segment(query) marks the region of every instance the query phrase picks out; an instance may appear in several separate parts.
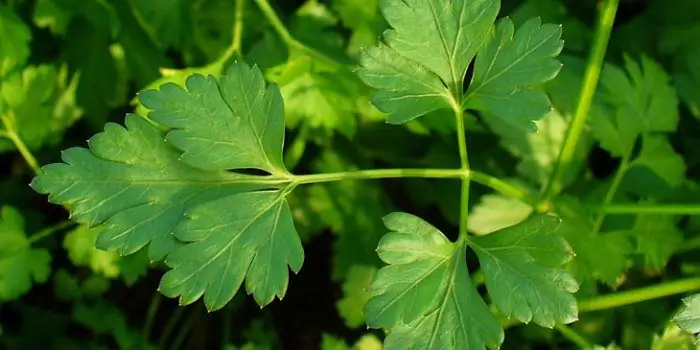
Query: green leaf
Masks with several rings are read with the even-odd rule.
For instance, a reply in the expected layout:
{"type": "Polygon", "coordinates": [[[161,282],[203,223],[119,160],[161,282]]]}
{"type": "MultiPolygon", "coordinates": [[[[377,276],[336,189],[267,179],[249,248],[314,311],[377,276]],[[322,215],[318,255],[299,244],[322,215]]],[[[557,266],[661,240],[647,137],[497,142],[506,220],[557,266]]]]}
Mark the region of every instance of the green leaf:
{"type": "Polygon", "coordinates": [[[679,327],[685,331],[696,335],[696,342],[700,342],[700,325],[700,294],[694,294],[683,299],[683,306],[676,314],[673,318],[673,320],[679,327]]]}
{"type": "Polygon", "coordinates": [[[119,258],[117,253],[113,251],[105,251],[94,248],[99,233],[99,229],[91,229],[84,225],[82,225],[71,231],[64,236],[63,247],[68,251],[68,256],[74,265],[79,266],[87,266],[94,272],[109,277],[117,277],[120,273],[118,264],[119,258]]]}
{"type": "Polygon", "coordinates": [[[478,255],[481,268],[484,274],[487,289],[494,303],[501,313],[525,323],[532,321],[542,326],[551,328],[557,323],[570,323],[578,320],[578,310],[576,300],[573,295],[580,287],[572,275],[561,267],[573,259],[574,253],[568,243],[557,233],[561,220],[553,216],[536,215],[518,224],[487,235],[470,238],[470,245],[478,255]]]}
{"type": "Polygon", "coordinates": [[[542,25],[539,18],[530,19],[516,33],[512,21],[508,18],[503,18],[496,24],[495,33],[484,45],[478,53],[474,70],[474,77],[464,98],[467,108],[475,109],[488,113],[485,115],[497,118],[519,130],[532,132],[537,130],[536,120],[541,119],[550,112],[550,103],[546,94],[533,88],[555,77],[563,64],[554,58],[561,52],[563,45],[561,38],[561,26],[550,24],[542,25]]]}
{"type": "Polygon", "coordinates": [[[30,49],[29,45],[31,38],[31,33],[29,27],[13,12],[12,8],[4,4],[0,4],[0,33],[2,33],[2,39],[0,42],[0,79],[13,70],[24,65],[30,54],[30,49]]]}
{"type": "Polygon", "coordinates": [[[558,199],[556,204],[557,214],[562,217],[562,223],[559,232],[571,246],[577,257],[568,264],[577,280],[583,283],[591,279],[602,282],[614,288],[619,285],[621,276],[632,267],[631,257],[635,249],[632,239],[627,231],[617,231],[601,233],[594,232],[593,223],[582,204],[574,197],[565,196],[558,199]]]}
{"type": "Polygon", "coordinates": [[[625,71],[611,65],[606,65],[603,70],[600,82],[603,90],[601,96],[607,108],[592,109],[590,122],[593,136],[599,141],[602,147],[618,157],[630,152],[638,135],[647,132],[675,132],[678,122],[678,100],[675,90],[670,84],[670,79],[659,65],[646,56],[642,56],[640,64],[625,56],[625,71]]]}
{"type": "Polygon", "coordinates": [[[691,114],[696,118],[700,119],[700,49],[697,49],[692,52],[678,58],[677,68],[673,78],[678,93],[690,110],[691,114]]]}
{"type": "Polygon", "coordinates": [[[267,89],[263,75],[256,66],[250,67],[244,64],[233,64],[218,82],[213,76],[191,75],[186,82],[186,89],[173,83],[164,84],[157,90],[148,90],[140,93],[139,97],[144,106],[152,110],[148,115],[149,119],[174,129],[167,134],[167,141],[184,151],[181,159],[184,163],[205,170],[225,170],[255,168],[277,175],[286,173],[282,158],[282,147],[284,140],[284,126],[283,103],[279,90],[271,84],[267,89]]]}
{"type": "Polygon", "coordinates": [[[668,136],[661,134],[645,134],[642,138],[642,148],[639,156],[630,163],[630,168],[626,174],[621,189],[626,189],[631,192],[642,195],[655,194],[662,195],[675,188],[679,188],[686,181],[685,174],[686,168],[683,157],[674,150],[669,141],[668,136]]]}
{"type": "Polygon", "coordinates": [[[491,0],[457,1],[438,0],[418,1],[387,0],[380,3],[380,8],[390,27],[383,35],[384,42],[362,52],[358,74],[365,83],[378,90],[373,97],[373,102],[381,111],[389,114],[388,121],[393,124],[401,124],[435,110],[443,108],[459,108],[454,93],[460,92],[468,65],[484,42],[500,8],[500,1],[491,0]]]}
{"type": "Polygon", "coordinates": [[[353,55],[359,53],[362,47],[374,45],[378,37],[385,28],[386,24],[378,10],[378,0],[339,0],[332,2],[331,6],[339,15],[340,19],[346,27],[352,30],[348,44],[348,52],[353,55]]]}
{"type": "Polygon", "coordinates": [[[33,248],[24,231],[24,219],[17,210],[9,206],[3,206],[0,210],[0,300],[5,301],[15,300],[29,291],[34,283],[44,283],[49,278],[51,257],[47,249],[33,248]]]}
{"type": "Polygon", "coordinates": [[[479,235],[484,235],[519,223],[526,219],[533,211],[532,207],[518,200],[499,194],[489,194],[481,197],[480,201],[473,209],[469,216],[468,225],[469,231],[479,235]]]}
{"type": "Polygon", "coordinates": [[[137,18],[143,18],[142,23],[150,33],[162,46],[167,47],[182,48],[184,44],[190,40],[190,33],[187,32],[190,27],[191,19],[191,2],[183,0],[127,0],[137,18]]]}
{"type": "Polygon", "coordinates": [[[303,263],[303,249],[295,230],[286,200],[288,177],[248,175],[226,170],[258,168],[277,173],[286,173],[281,158],[284,123],[279,92],[275,86],[266,87],[259,70],[241,63],[232,66],[218,84],[212,77],[194,76],[187,81],[189,92],[172,83],[143,94],[144,104],[154,109],[150,118],[170,128],[166,134],[141,117],[128,114],[125,127],[110,123],[89,141],[90,149],[72,148],[63,152],[63,163],[47,165],[31,184],[38,192],[49,194],[49,201],[67,206],[75,220],[91,227],[100,226],[101,232],[97,241],[98,248],[116,250],[122,255],[132,254],[148,245],[150,260],[164,260],[170,269],[162,279],[160,289],[170,297],[180,296],[181,304],[191,303],[203,295],[209,310],[219,309],[232,298],[245,277],[247,290],[262,306],[270,302],[276,294],[280,298],[285,294],[288,278],[287,264],[296,273],[303,263]]]}
{"type": "Polygon", "coordinates": [[[355,265],[350,268],[344,282],[342,287],[343,291],[343,297],[336,304],[339,314],[344,320],[346,325],[351,328],[357,328],[365,323],[365,318],[363,309],[370,297],[370,295],[367,289],[376,273],[377,269],[371,266],[355,265]]]}
{"type": "Polygon", "coordinates": [[[637,251],[643,255],[645,266],[657,271],[662,271],[670,257],[683,242],[683,233],[676,226],[676,217],[668,215],[638,215],[634,226],[630,231],[630,235],[635,238],[637,251]]]}
{"type": "Polygon", "coordinates": [[[65,9],[60,6],[53,0],[37,0],[34,8],[33,17],[34,23],[40,28],[49,28],[53,34],[62,36],[65,35],[68,25],[72,18],[74,13],[65,9]]]}
{"type": "MultiPolygon", "coordinates": [[[[43,65],[39,66],[30,66],[7,77],[4,81],[0,82],[0,104],[3,100],[11,113],[12,127],[19,135],[30,150],[38,149],[46,144],[54,144],[60,141],[63,134],[76,120],[82,116],[82,110],[76,104],[75,98],[77,79],[67,81],[67,69],[56,70],[53,66],[43,65]]],[[[0,151],[15,146],[0,144],[0,151]]]]}
{"type": "Polygon", "coordinates": [[[384,218],[385,225],[392,231],[383,237],[377,250],[381,259],[389,265],[380,269],[369,288],[372,297],[365,307],[367,325],[372,328],[390,328],[384,343],[386,349],[418,348],[423,349],[482,349],[486,346],[498,348],[503,341],[504,334],[499,322],[478,294],[468,275],[464,243],[452,243],[437,229],[421,219],[406,213],[392,213],[384,218]]]}

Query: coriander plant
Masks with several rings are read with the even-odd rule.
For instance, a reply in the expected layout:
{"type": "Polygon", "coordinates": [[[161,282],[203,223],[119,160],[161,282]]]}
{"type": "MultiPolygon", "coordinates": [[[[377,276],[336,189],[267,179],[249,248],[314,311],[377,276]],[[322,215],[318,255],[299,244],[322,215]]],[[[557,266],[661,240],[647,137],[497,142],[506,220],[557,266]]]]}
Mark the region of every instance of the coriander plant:
{"type": "MultiPolygon", "coordinates": [[[[685,165],[668,138],[679,126],[676,93],[662,67],[646,56],[625,55],[622,68],[603,61],[619,1],[604,1],[583,77],[577,85],[569,117],[552,105],[554,78],[573,61],[568,57],[559,58],[564,46],[561,23],[547,23],[538,17],[516,21],[500,14],[501,0],[380,0],[379,9],[388,26],[376,44],[358,47],[358,64],[341,62],[302,43],[287,30],[267,0],[255,0],[258,10],[271,24],[298,64],[346,71],[338,86],[355,81],[372,89],[371,108],[396,129],[432,118],[443,121],[454,139],[456,167],[365,168],[297,173],[293,170],[302,154],[294,140],[285,146],[285,130],[304,124],[289,113],[323,101],[288,102],[286,96],[296,92],[288,80],[290,71],[267,72],[240,52],[242,24],[235,25],[233,45],[227,53],[209,66],[157,81],[139,93],[136,113],[127,115],[122,125],[110,122],[83,147],[68,148],[61,155],[62,162],[39,167],[8,116],[4,118],[5,132],[37,172],[31,188],[68,209],[72,220],[93,230],[97,248],[127,256],[146,249],[150,263],[162,262],[167,267],[157,291],[185,306],[201,299],[209,312],[222,309],[244,290],[261,308],[286,295],[291,276],[304,268],[304,245],[297,228],[295,209],[307,189],[352,181],[394,178],[459,183],[459,201],[451,204],[457,218],[456,232],[447,232],[411,212],[372,212],[386,227],[375,251],[385,266],[357,276],[372,281],[356,288],[367,296],[356,301],[364,310],[355,323],[386,331],[386,349],[481,349],[502,347],[506,328],[522,322],[556,329],[583,348],[594,346],[567,326],[579,320],[579,313],[611,308],[653,298],[700,289],[697,279],[678,281],[678,288],[649,286],[647,291],[596,295],[597,284],[616,289],[638,258],[646,269],[661,270],[683,240],[676,215],[697,213],[697,204],[667,204],[652,191],[662,186],[677,188],[684,184],[685,165]],[[470,163],[470,156],[485,150],[468,144],[472,135],[487,133],[518,160],[517,169],[526,182],[495,175],[470,163]],[[602,186],[590,191],[580,177],[582,161],[594,141],[620,161],[615,174],[602,186]],[[560,139],[547,154],[529,154],[528,147],[560,139]],[[638,172],[658,182],[623,183],[625,178],[638,172]],[[489,191],[475,205],[469,194],[478,185],[489,191]],[[613,215],[630,218],[626,226],[613,215]]],[[[697,294],[686,299],[674,319],[681,328],[697,334],[700,311],[697,294]]],[[[1,224],[21,232],[21,220],[12,209],[3,209],[1,224]]],[[[27,249],[28,261],[45,260],[44,252],[27,249]]],[[[38,281],[47,277],[39,269],[23,274],[38,281]]],[[[329,105],[328,110],[339,121],[349,117],[329,105]]],[[[351,136],[354,126],[338,127],[338,132],[351,136]]],[[[343,232],[352,238],[367,232],[343,232]]],[[[357,200],[351,206],[370,205],[357,200]]]]}

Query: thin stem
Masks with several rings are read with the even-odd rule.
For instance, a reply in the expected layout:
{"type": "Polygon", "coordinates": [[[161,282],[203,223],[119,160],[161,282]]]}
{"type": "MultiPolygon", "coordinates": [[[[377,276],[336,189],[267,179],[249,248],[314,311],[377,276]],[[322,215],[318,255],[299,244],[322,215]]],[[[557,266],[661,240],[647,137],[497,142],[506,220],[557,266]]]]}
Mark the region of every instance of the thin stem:
{"type": "Polygon", "coordinates": [[[49,227],[43,229],[37,233],[33,235],[28,238],[27,243],[30,245],[35,243],[48,236],[72,226],[76,224],[70,220],[66,220],[58,223],[49,227]]]}
{"type": "Polygon", "coordinates": [[[142,338],[144,342],[144,345],[148,344],[154,320],[161,302],[162,298],[161,293],[155,291],[151,301],[147,313],[146,317],[145,324],[142,330],[142,338]]]}
{"type": "Polygon", "coordinates": [[[549,202],[560,193],[563,188],[563,175],[572,162],[580,139],[585,127],[593,97],[597,87],[617,9],[619,0],[605,0],[596,30],[592,48],[590,52],[578,101],[573,118],[566,135],[557,163],[542,197],[542,202],[549,202]]]}
{"type": "Polygon", "coordinates": [[[179,350],[187,336],[193,327],[195,323],[195,321],[199,318],[197,314],[195,314],[186,319],[181,328],[177,334],[170,347],[170,349],[179,350]]]}
{"type": "Polygon", "coordinates": [[[217,59],[217,63],[222,64],[222,65],[230,59],[235,56],[242,58],[242,38],[243,20],[243,16],[244,6],[245,0],[235,0],[235,8],[234,23],[232,27],[232,40],[231,44],[227,47],[226,51],[217,59]]]}
{"type": "Polygon", "coordinates": [[[302,43],[291,35],[291,34],[271,6],[268,0],[255,0],[255,1],[263,15],[280,37],[285,44],[290,49],[296,49],[333,65],[339,65],[340,63],[336,60],[302,43]]]}
{"type": "Polygon", "coordinates": [[[39,174],[41,170],[40,166],[36,159],[30,151],[17,132],[14,128],[12,121],[14,118],[11,111],[9,111],[7,116],[0,116],[0,119],[5,129],[3,136],[11,140],[28,165],[33,170],[35,174],[39,174]]]}
{"type": "Polygon", "coordinates": [[[593,346],[587,339],[577,332],[571,328],[565,325],[561,324],[556,324],[555,327],[556,330],[565,337],[580,348],[585,349],[589,349],[593,346]]]}
{"type": "Polygon", "coordinates": [[[693,277],[654,285],[626,291],[618,292],[596,297],[586,300],[578,301],[579,312],[588,312],[613,308],[651,300],[684,293],[700,290],[700,277],[693,277]]]}
{"type": "Polygon", "coordinates": [[[364,170],[330,173],[303,175],[294,175],[292,183],[296,185],[315,183],[329,182],[345,180],[350,180],[394,178],[461,178],[468,177],[469,174],[460,169],[374,169],[370,170],[364,170]]]}
{"type": "MultiPolygon", "coordinates": [[[[624,154],[621,162],[616,172],[612,182],[608,190],[604,199],[603,198],[602,206],[606,206],[611,203],[617,191],[617,190],[629,168],[629,164],[631,156],[631,149],[625,154],[624,154]]],[[[593,227],[593,233],[597,234],[602,226],[603,223],[606,216],[606,212],[600,212],[597,217],[593,227]]]]}
{"type": "MultiPolygon", "coordinates": [[[[469,171],[469,165],[466,141],[466,134],[465,130],[463,110],[458,104],[454,109],[455,114],[456,124],[461,170],[467,174],[469,171]]],[[[466,177],[462,179],[461,189],[460,204],[459,235],[459,237],[463,239],[467,237],[468,211],[470,179],[466,177]]],[[[457,100],[458,102],[461,98],[460,96],[457,100]]]]}
{"type": "Polygon", "coordinates": [[[499,178],[474,171],[470,171],[470,177],[473,181],[493,189],[512,198],[517,199],[527,204],[534,205],[536,201],[535,196],[526,190],[509,183],[499,178]]]}
{"type": "Polygon", "coordinates": [[[682,215],[700,215],[700,204],[681,204],[662,203],[648,204],[624,203],[626,204],[607,204],[609,205],[594,207],[598,211],[604,212],[609,215],[612,214],[659,214],[682,215]]]}

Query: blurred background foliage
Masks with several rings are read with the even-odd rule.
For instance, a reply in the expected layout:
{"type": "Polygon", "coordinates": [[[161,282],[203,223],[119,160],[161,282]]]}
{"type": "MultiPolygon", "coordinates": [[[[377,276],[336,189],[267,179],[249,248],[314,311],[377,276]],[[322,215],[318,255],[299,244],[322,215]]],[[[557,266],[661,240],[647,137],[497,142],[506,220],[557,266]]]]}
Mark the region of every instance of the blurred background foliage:
{"type": "MultiPolygon", "coordinates": [[[[364,291],[379,265],[374,249],[384,231],[381,215],[397,209],[417,214],[449,233],[458,225],[458,181],[395,180],[317,184],[297,189],[290,198],[298,230],[305,240],[307,259],[300,275],[293,277],[286,298],[260,311],[251,300],[239,294],[222,312],[207,314],[199,303],[184,308],[155,292],[162,269],[141,253],[125,257],[94,249],[96,230],[71,224],[64,209],[50,204],[27,186],[34,173],[10,141],[13,135],[22,139],[41,165],[60,160],[60,149],[82,145],[108,122],[121,123],[126,113],[148,114],[134,99],[138,91],[170,81],[182,84],[187,75],[197,73],[218,75],[229,62],[241,59],[260,66],[268,80],[279,85],[285,100],[287,127],[285,161],[294,173],[326,172],[379,167],[459,167],[452,117],[439,112],[397,127],[383,123],[383,115],[371,105],[371,92],[353,73],[361,47],[374,44],[387,26],[377,8],[377,0],[242,0],[1,0],[0,5],[0,114],[3,118],[0,141],[0,349],[161,349],[381,349],[381,333],[366,331],[361,310],[367,297],[364,291]],[[234,40],[236,23],[242,23],[240,42],[234,40]]],[[[671,189],[647,171],[630,172],[621,185],[627,198],[681,200],[698,197],[697,181],[700,170],[700,45],[700,1],[621,0],[606,60],[607,65],[623,67],[625,57],[647,57],[672,81],[672,103],[665,105],[680,114],[679,130],[668,137],[675,153],[682,155],[683,169],[671,189]]],[[[596,19],[598,0],[503,0],[501,16],[510,16],[518,26],[531,17],[562,24],[565,47],[560,58],[565,65],[559,76],[545,87],[555,107],[535,135],[515,136],[497,125],[485,125],[478,115],[466,115],[472,167],[537,190],[542,187],[551,172],[576,102],[596,19]]],[[[615,342],[624,349],[690,349],[689,337],[666,322],[679,301],[665,300],[583,315],[575,327],[600,345],[615,342]]],[[[599,198],[617,164],[616,155],[586,136],[567,182],[580,199],[599,198]]],[[[642,263],[625,276],[627,287],[698,272],[698,259],[675,252],[684,234],[700,231],[700,220],[684,218],[678,240],[656,270],[642,263]]],[[[529,209],[475,185],[469,230],[476,234],[494,231],[493,222],[503,226],[529,209]]],[[[557,332],[520,325],[507,331],[505,349],[561,349],[569,346],[557,332]]],[[[591,295],[610,289],[590,281],[580,293],[591,295]]],[[[623,215],[607,225],[623,227],[631,222],[623,215]]]]}

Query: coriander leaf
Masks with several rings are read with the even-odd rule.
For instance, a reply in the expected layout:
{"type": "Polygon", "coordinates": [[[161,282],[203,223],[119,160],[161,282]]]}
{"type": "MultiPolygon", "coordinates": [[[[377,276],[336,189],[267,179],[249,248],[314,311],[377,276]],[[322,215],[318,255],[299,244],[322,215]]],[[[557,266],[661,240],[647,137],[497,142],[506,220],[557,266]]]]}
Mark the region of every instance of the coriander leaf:
{"type": "Polygon", "coordinates": [[[34,23],[40,28],[49,28],[53,34],[62,36],[65,35],[67,27],[73,16],[73,12],[66,10],[60,6],[53,0],[37,0],[36,4],[34,8],[33,17],[34,23]]]}
{"type": "Polygon", "coordinates": [[[0,78],[1,78],[15,69],[22,66],[28,58],[30,53],[29,43],[31,39],[31,33],[29,27],[15,14],[10,6],[4,4],[0,4],[0,33],[2,33],[2,39],[0,42],[0,78]]]}
{"type": "Polygon", "coordinates": [[[212,76],[192,75],[186,81],[186,89],[173,83],[166,83],[157,90],[147,90],[140,93],[139,97],[143,105],[152,110],[149,114],[149,119],[174,129],[168,133],[167,140],[184,152],[180,160],[190,165],[205,170],[223,170],[253,168],[264,170],[272,174],[286,174],[282,159],[282,148],[284,140],[284,126],[283,103],[279,90],[271,84],[266,90],[266,84],[261,72],[256,66],[250,67],[244,64],[232,64],[219,82],[212,76]]]}
{"type": "Polygon", "coordinates": [[[459,108],[453,94],[460,92],[467,68],[484,41],[500,7],[500,1],[488,0],[459,0],[455,1],[439,0],[420,1],[386,0],[380,3],[380,8],[390,27],[383,35],[384,42],[365,50],[361,55],[358,75],[368,85],[379,90],[374,96],[373,102],[379,110],[389,114],[388,121],[393,124],[401,124],[435,110],[443,108],[459,108]]]}
{"type": "MultiPolygon", "coordinates": [[[[639,156],[631,162],[628,177],[632,173],[638,170],[645,170],[650,171],[663,181],[666,186],[670,188],[676,188],[682,185],[685,179],[685,172],[686,168],[683,157],[675,152],[669,141],[668,136],[661,134],[645,134],[642,139],[642,148],[639,156]]],[[[644,192],[644,188],[640,188],[641,192],[644,192]]]]}
{"type": "Polygon", "coordinates": [[[345,320],[345,324],[351,328],[357,328],[364,324],[365,317],[363,312],[363,308],[369,299],[370,295],[367,289],[375,275],[377,270],[375,267],[359,265],[355,265],[349,269],[342,287],[344,296],[336,304],[340,316],[345,320]]]}
{"type": "Polygon", "coordinates": [[[673,320],[679,327],[685,331],[696,335],[696,342],[700,342],[700,325],[700,294],[694,294],[683,299],[683,306],[673,318],[673,320]]]}
{"type": "Polygon", "coordinates": [[[4,301],[15,300],[29,291],[34,283],[44,283],[49,278],[51,257],[47,249],[32,248],[24,230],[24,219],[17,210],[9,206],[3,206],[0,210],[0,300],[4,301]]]}
{"type": "Polygon", "coordinates": [[[621,277],[632,265],[631,256],[635,249],[632,239],[626,231],[617,231],[601,233],[594,232],[593,223],[582,204],[574,197],[565,196],[558,199],[556,204],[557,214],[562,217],[562,223],[559,232],[571,246],[577,257],[568,264],[577,280],[583,283],[591,279],[603,282],[613,288],[618,286],[621,277]]]}
{"type": "Polygon", "coordinates": [[[637,252],[642,254],[646,266],[656,271],[661,271],[665,266],[668,260],[680,245],[683,241],[683,233],[676,226],[676,217],[668,215],[638,215],[634,226],[630,231],[630,235],[636,239],[636,243],[637,252]]]}
{"type": "Polygon", "coordinates": [[[602,147],[618,157],[630,152],[638,135],[645,132],[672,132],[676,130],[678,122],[678,100],[674,88],[669,84],[670,79],[659,65],[646,56],[642,56],[640,64],[625,56],[625,71],[612,65],[606,65],[603,70],[600,82],[602,90],[601,98],[606,107],[591,110],[591,130],[594,137],[599,140],[602,147]]]}
{"type": "Polygon", "coordinates": [[[164,47],[169,47],[182,48],[183,44],[189,41],[192,36],[187,31],[189,30],[191,21],[191,11],[192,2],[184,0],[127,0],[135,15],[144,19],[143,23],[152,36],[164,47]]]}
{"type": "Polygon", "coordinates": [[[107,277],[114,277],[118,276],[120,272],[118,264],[119,260],[119,256],[116,252],[99,250],[94,247],[99,233],[99,229],[89,228],[84,225],[82,225],[71,231],[64,236],[63,247],[68,251],[68,256],[75,266],[87,266],[91,268],[93,272],[101,274],[107,277]]]}
{"type": "MultiPolygon", "coordinates": [[[[0,103],[4,100],[7,109],[11,111],[12,127],[19,135],[30,150],[35,150],[46,144],[53,144],[60,141],[63,132],[82,116],[82,110],[76,105],[75,96],[77,80],[67,81],[67,69],[56,70],[53,66],[47,65],[29,66],[6,77],[4,81],[0,82],[0,103]]],[[[0,143],[0,151],[13,146],[6,147],[0,143]]]]}
{"type": "Polygon", "coordinates": [[[676,87],[680,96],[688,107],[692,115],[696,118],[700,119],[700,49],[696,49],[690,53],[684,54],[678,58],[677,68],[673,78],[676,87]]]}
{"type": "Polygon", "coordinates": [[[272,68],[268,75],[270,81],[278,84],[285,101],[285,113],[289,127],[297,128],[301,124],[314,128],[322,127],[328,130],[337,130],[350,139],[356,131],[355,102],[359,93],[359,86],[356,82],[357,78],[344,68],[326,69],[317,69],[318,63],[312,58],[305,55],[299,55],[280,66],[272,68]]]}
{"type": "Polygon", "coordinates": [[[405,213],[392,213],[384,218],[385,225],[392,231],[382,238],[377,249],[381,259],[389,265],[380,269],[369,288],[371,298],[365,307],[366,322],[370,328],[389,328],[385,344],[386,349],[404,349],[409,348],[432,349],[483,349],[487,346],[498,347],[503,342],[504,334],[499,322],[480,297],[470,279],[467,270],[464,243],[452,243],[436,228],[419,218],[405,213]]]}
{"type": "Polygon", "coordinates": [[[338,0],[331,3],[332,7],[339,15],[340,19],[346,27],[352,30],[348,44],[348,50],[350,54],[354,54],[358,53],[362,47],[367,46],[374,45],[378,36],[386,26],[386,24],[378,10],[378,0],[338,0]]]}
{"type": "Polygon", "coordinates": [[[473,79],[463,101],[467,108],[479,110],[501,120],[519,130],[531,132],[536,131],[537,127],[534,121],[541,119],[550,112],[550,102],[545,93],[532,88],[554,78],[563,64],[554,58],[561,52],[563,45],[561,38],[561,26],[550,24],[542,25],[539,18],[530,19],[516,33],[512,21],[508,18],[503,18],[496,24],[495,33],[481,48],[477,55],[473,79]]]}
{"type": "Polygon", "coordinates": [[[481,235],[487,234],[516,224],[526,219],[532,212],[532,207],[518,200],[498,194],[489,194],[481,197],[480,202],[475,206],[469,216],[468,225],[468,229],[476,234],[481,235]]]}
{"type": "Polygon", "coordinates": [[[164,260],[170,268],[161,281],[161,290],[168,296],[180,295],[181,303],[190,303],[203,295],[208,309],[218,309],[231,299],[245,277],[247,290],[262,305],[269,303],[275,295],[283,297],[287,284],[287,264],[297,272],[303,261],[303,250],[293,225],[285,196],[289,191],[289,177],[247,175],[228,171],[223,167],[283,169],[280,153],[284,127],[278,90],[272,85],[268,90],[258,71],[242,63],[233,65],[218,85],[215,79],[196,76],[188,80],[188,86],[195,91],[188,92],[172,84],[147,94],[151,107],[156,107],[151,116],[172,128],[165,134],[144,118],[128,114],[125,127],[110,123],[89,141],[90,149],[74,148],[63,151],[63,163],[47,165],[31,184],[38,192],[48,194],[51,202],[67,205],[74,219],[91,227],[99,225],[102,231],[97,241],[98,248],[116,250],[123,255],[131,254],[148,245],[151,261],[164,260]],[[188,165],[188,158],[166,140],[175,140],[184,149],[194,149],[210,143],[214,146],[202,157],[193,161],[210,172],[188,165]],[[230,157],[231,147],[254,151],[259,157],[249,157],[246,163],[230,157]],[[235,132],[225,136],[217,125],[235,132]],[[218,142],[228,142],[229,147],[218,148],[218,142]],[[164,90],[171,97],[167,100],[162,94],[164,90]],[[210,92],[205,97],[200,89],[210,92]]]}
{"type": "Polygon", "coordinates": [[[652,342],[650,350],[688,350],[697,349],[697,346],[694,345],[695,341],[695,337],[692,335],[685,332],[674,323],[668,323],[661,332],[656,332],[653,336],[652,342]]]}
{"type": "Polygon", "coordinates": [[[574,253],[568,243],[557,233],[561,220],[553,216],[545,215],[536,215],[518,224],[483,236],[471,237],[469,244],[478,255],[481,268],[484,274],[487,290],[497,308],[506,316],[527,323],[532,320],[541,326],[551,328],[557,323],[570,323],[578,320],[578,310],[576,300],[573,295],[579,287],[574,277],[560,266],[574,259],[574,253]]]}

